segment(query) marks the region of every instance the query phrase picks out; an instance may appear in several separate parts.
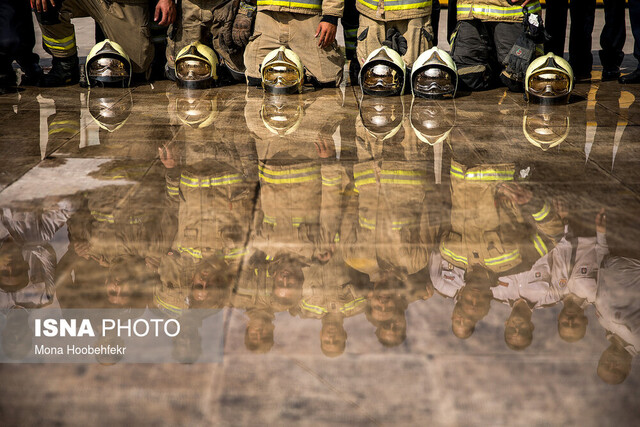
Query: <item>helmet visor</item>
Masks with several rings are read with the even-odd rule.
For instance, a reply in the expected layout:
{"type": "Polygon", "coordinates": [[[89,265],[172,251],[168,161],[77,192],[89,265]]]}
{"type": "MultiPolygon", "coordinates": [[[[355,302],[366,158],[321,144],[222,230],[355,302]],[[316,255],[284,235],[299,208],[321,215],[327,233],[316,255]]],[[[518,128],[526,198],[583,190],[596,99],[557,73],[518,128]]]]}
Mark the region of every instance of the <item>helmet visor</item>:
{"type": "Polygon", "coordinates": [[[377,63],[363,71],[362,86],[365,93],[372,94],[384,94],[386,93],[400,91],[402,83],[400,76],[400,74],[396,68],[383,63],[377,63]]]}
{"type": "Polygon", "coordinates": [[[102,57],[91,62],[88,72],[90,78],[107,77],[127,78],[129,74],[128,66],[121,60],[111,57],[102,57]]]}
{"type": "Polygon", "coordinates": [[[525,129],[528,134],[537,141],[542,144],[549,144],[554,142],[561,138],[567,131],[568,125],[568,120],[566,115],[545,113],[544,113],[527,116],[525,123],[525,129]]]}
{"type": "Polygon", "coordinates": [[[542,72],[534,74],[530,77],[528,82],[529,90],[532,94],[541,97],[556,97],[569,94],[570,83],[569,76],[563,73],[551,71],[542,71],[542,72]]]}
{"type": "Polygon", "coordinates": [[[432,67],[430,68],[426,68],[416,73],[413,84],[414,93],[419,96],[433,98],[438,97],[442,97],[446,95],[452,95],[454,92],[456,87],[455,82],[455,75],[443,69],[436,67],[432,67]]]}
{"type": "Polygon", "coordinates": [[[211,77],[211,65],[204,61],[196,59],[184,59],[176,63],[176,75],[179,80],[186,81],[197,81],[206,79],[211,77]]]}
{"type": "Polygon", "coordinates": [[[275,64],[270,64],[265,67],[262,73],[263,78],[263,82],[266,87],[278,89],[288,88],[296,86],[300,83],[301,77],[298,69],[291,64],[285,63],[277,63],[275,64]]]}

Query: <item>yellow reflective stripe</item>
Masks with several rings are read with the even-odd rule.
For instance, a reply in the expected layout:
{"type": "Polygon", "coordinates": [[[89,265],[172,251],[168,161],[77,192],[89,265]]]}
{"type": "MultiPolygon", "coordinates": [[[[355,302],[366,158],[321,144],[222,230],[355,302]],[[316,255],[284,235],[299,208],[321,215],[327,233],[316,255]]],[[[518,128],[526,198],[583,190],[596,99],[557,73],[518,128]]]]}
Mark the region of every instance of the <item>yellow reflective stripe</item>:
{"type": "Polygon", "coordinates": [[[288,1],[270,0],[259,0],[257,3],[258,6],[275,6],[294,7],[312,9],[321,9],[321,2],[310,3],[292,2],[288,1]]]}
{"type": "Polygon", "coordinates": [[[303,217],[292,217],[292,225],[297,228],[298,227],[303,223],[304,219],[303,217]]]}
{"type": "Polygon", "coordinates": [[[376,225],[376,221],[374,220],[370,220],[362,216],[359,216],[359,223],[361,227],[372,230],[375,230],[376,225]]]}
{"type": "Polygon", "coordinates": [[[169,195],[178,195],[179,193],[179,187],[176,187],[168,185],[166,187],[169,195]]]}
{"type": "Polygon", "coordinates": [[[536,250],[539,254],[540,256],[544,256],[548,253],[548,249],[541,237],[537,233],[532,239],[533,242],[536,250]]]}
{"type": "Polygon", "coordinates": [[[352,28],[354,29],[348,29],[344,30],[345,37],[346,36],[357,36],[357,28],[352,28]]]}
{"type": "Polygon", "coordinates": [[[69,36],[61,39],[56,39],[48,37],[44,35],[42,35],[43,39],[50,42],[50,43],[59,44],[64,44],[72,40],[74,40],[75,36],[75,34],[73,34],[69,36]]]}
{"type": "Polygon", "coordinates": [[[268,255],[267,254],[265,259],[268,261],[272,260],[273,258],[272,256],[268,255]]]}
{"type": "Polygon", "coordinates": [[[56,39],[43,35],[43,41],[46,47],[55,50],[60,50],[64,51],[73,49],[76,45],[75,38],[75,34],[71,35],[61,39],[56,39]]]}
{"type": "Polygon", "coordinates": [[[354,172],[354,177],[357,178],[366,175],[372,174],[374,173],[373,169],[369,169],[362,171],[358,172],[354,172]]]}
{"type": "Polygon", "coordinates": [[[444,242],[441,245],[441,251],[443,254],[448,256],[454,260],[466,264],[464,265],[468,265],[468,258],[461,255],[458,255],[453,252],[445,247],[444,242]]]}
{"type": "Polygon", "coordinates": [[[505,169],[501,170],[497,169],[483,169],[483,170],[467,172],[466,171],[464,180],[479,181],[503,181],[514,180],[513,174],[515,173],[514,169],[505,169]]]}
{"type": "MultiPolygon", "coordinates": [[[[384,10],[387,11],[402,10],[406,10],[422,8],[429,6],[433,3],[429,1],[427,2],[415,3],[406,5],[390,6],[385,3],[384,10]]],[[[386,1],[390,2],[389,0],[386,1]]]]}
{"type": "Polygon", "coordinates": [[[352,310],[356,308],[361,304],[365,302],[365,298],[364,297],[360,297],[344,305],[340,310],[343,313],[352,310]]]}
{"type": "Polygon", "coordinates": [[[186,186],[194,188],[200,187],[207,188],[213,186],[229,185],[237,183],[242,182],[242,178],[241,175],[237,174],[228,175],[220,177],[199,179],[190,177],[186,175],[182,174],[180,183],[186,186]]]}
{"type": "Polygon", "coordinates": [[[547,217],[551,210],[550,205],[546,202],[545,201],[544,205],[541,210],[536,213],[532,215],[534,219],[534,220],[538,221],[538,222],[543,220],[547,217]]]}
{"type": "Polygon", "coordinates": [[[409,220],[405,221],[393,221],[392,224],[392,230],[401,230],[403,227],[417,224],[417,220],[409,220]]]}
{"type": "Polygon", "coordinates": [[[464,179],[464,171],[460,168],[452,164],[450,170],[450,174],[455,177],[462,179],[464,179]]]}
{"type": "Polygon", "coordinates": [[[520,254],[518,249],[504,255],[492,258],[485,258],[484,261],[486,265],[496,265],[506,263],[514,260],[518,258],[520,254]]]}
{"type": "MultiPolygon", "coordinates": [[[[518,5],[505,7],[497,6],[486,7],[474,5],[463,5],[457,4],[457,15],[463,18],[467,16],[469,12],[475,15],[500,18],[505,17],[518,17],[522,15],[522,7],[518,5]]],[[[536,13],[541,11],[541,5],[536,2],[535,4],[527,5],[526,8],[529,13],[536,13]]]]}
{"type": "Polygon", "coordinates": [[[334,243],[339,243],[340,239],[340,237],[339,233],[336,233],[334,237],[334,243]]]}
{"type": "Polygon", "coordinates": [[[383,178],[382,180],[381,178],[381,183],[388,184],[396,184],[415,185],[419,186],[425,183],[426,181],[427,180],[413,179],[409,179],[387,178],[383,178]]]}
{"type": "Polygon", "coordinates": [[[66,124],[77,124],[79,127],[79,121],[77,120],[61,120],[59,121],[52,121],[49,125],[49,127],[51,127],[55,125],[66,124]]]}
{"type": "Polygon", "coordinates": [[[51,129],[48,131],[48,135],[52,135],[57,133],[64,132],[73,134],[79,131],[79,127],[77,128],[63,128],[65,127],[61,128],[51,129]]]}
{"type": "Polygon", "coordinates": [[[319,176],[319,174],[312,175],[295,178],[272,178],[265,176],[260,172],[260,178],[268,183],[277,184],[292,184],[312,181],[316,180],[319,176]]]}
{"type": "Polygon", "coordinates": [[[259,165],[259,169],[261,172],[265,172],[269,174],[274,176],[279,175],[294,175],[306,173],[319,171],[321,166],[313,166],[305,168],[300,169],[296,169],[276,170],[270,169],[264,165],[259,165]]]}
{"type": "Polygon", "coordinates": [[[302,303],[302,308],[307,310],[308,311],[314,312],[318,314],[323,314],[328,312],[325,308],[318,306],[312,305],[303,300],[302,303]]]}
{"type": "Polygon", "coordinates": [[[356,189],[360,186],[369,184],[374,183],[376,183],[376,178],[374,177],[372,177],[370,178],[358,180],[355,181],[355,185],[356,189]]]}
{"type": "Polygon", "coordinates": [[[182,309],[178,307],[168,303],[160,299],[160,298],[157,294],[156,296],[155,294],[154,299],[157,305],[161,306],[170,311],[179,314],[182,312],[182,309]]]}
{"type": "Polygon", "coordinates": [[[322,176],[322,184],[326,186],[335,186],[340,184],[341,182],[341,177],[329,178],[322,176]]]}
{"type": "Polygon", "coordinates": [[[276,225],[276,218],[274,217],[269,216],[265,215],[263,219],[263,223],[265,223],[269,224],[276,225]]]}
{"type": "Polygon", "coordinates": [[[240,249],[235,249],[229,252],[229,254],[225,255],[224,258],[227,259],[232,259],[240,257],[249,252],[246,248],[238,248],[240,249]]]}
{"type": "Polygon", "coordinates": [[[110,214],[105,214],[98,211],[91,211],[91,214],[97,221],[102,222],[114,223],[114,215],[110,214]]]}
{"type": "Polygon", "coordinates": [[[178,250],[181,254],[185,252],[195,258],[200,259],[202,258],[202,254],[201,251],[193,248],[187,248],[179,245],[178,250]]]}

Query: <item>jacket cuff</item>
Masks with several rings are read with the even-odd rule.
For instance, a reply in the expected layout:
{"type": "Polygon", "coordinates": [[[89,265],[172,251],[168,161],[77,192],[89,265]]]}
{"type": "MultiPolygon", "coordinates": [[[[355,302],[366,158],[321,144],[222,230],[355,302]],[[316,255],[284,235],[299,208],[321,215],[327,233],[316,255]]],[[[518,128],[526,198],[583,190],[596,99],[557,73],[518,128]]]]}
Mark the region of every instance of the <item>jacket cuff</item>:
{"type": "Polygon", "coordinates": [[[338,22],[338,18],[337,16],[329,15],[323,15],[321,22],[327,22],[329,23],[337,26],[338,22]]]}

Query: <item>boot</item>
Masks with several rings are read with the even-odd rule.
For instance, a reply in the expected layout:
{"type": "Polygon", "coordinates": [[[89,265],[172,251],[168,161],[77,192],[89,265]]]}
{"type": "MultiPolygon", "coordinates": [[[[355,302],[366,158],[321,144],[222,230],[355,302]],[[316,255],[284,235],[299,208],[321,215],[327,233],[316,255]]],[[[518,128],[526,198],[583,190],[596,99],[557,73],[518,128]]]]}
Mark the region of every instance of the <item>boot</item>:
{"type": "Polygon", "coordinates": [[[38,86],[43,87],[55,87],[78,84],[80,78],[79,65],[79,60],[77,55],[66,58],[53,58],[52,63],[52,69],[39,80],[38,86]]]}
{"type": "Polygon", "coordinates": [[[33,53],[30,53],[18,58],[17,61],[24,74],[22,76],[20,83],[21,86],[31,86],[36,85],[42,77],[43,71],[39,64],[39,56],[33,53]]]}
{"type": "Polygon", "coordinates": [[[16,86],[16,75],[10,63],[7,62],[4,57],[0,57],[0,95],[7,93],[12,88],[16,86]]]}
{"type": "Polygon", "coordinates": [[[350,85],[353,86],[359,86],[359,81],[360,65],[356,57],[350,61],[349,67],[349,71],[350,85]]]}

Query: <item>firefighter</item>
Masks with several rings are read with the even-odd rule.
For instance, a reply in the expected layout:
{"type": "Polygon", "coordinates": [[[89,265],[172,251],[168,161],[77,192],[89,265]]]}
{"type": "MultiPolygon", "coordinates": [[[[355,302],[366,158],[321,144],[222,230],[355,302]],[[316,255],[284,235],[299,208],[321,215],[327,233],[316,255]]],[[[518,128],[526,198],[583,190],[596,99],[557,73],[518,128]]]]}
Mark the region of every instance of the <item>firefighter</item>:
{"type": "MultiPolygon", "coordinates": [[[[31,7],[36,10],[42,33],[44,49],[53,56],[52,70],[40,79],[39,85],[47,87],[61,86],[79,83],[79,64],[74,27],[71,23],[72,18],[91,16],[100,26],[108,38],[121,45],[131,60],[133,72],[147,78],[150,72],[150,67],[153,57],[153,48],[150,42],[148,25],[150,17],[147,0],[122,0],[105,3],[98,0],[79,1],[75,0],[54,1],[50,0],[31,0],[31,7]]],[[[154,20],[163,25],[173,22],[175,15],[175,3],[170,0],[159,0],[155,10],[154,20]]]]}
{"type": "Polygon", "coordinates": [[[165,76],[172,81],[176,81],[176,60],[180,52],[187,46],[196,42],[213,48],[216,52],[222,67],[226,72],[225,79],[232,81],[242,79],[244,71],[244,65],[242,57],[242,51],[248,40],[255,15],[255,0],[242,1],[208,0],[183,0],[178,3],[178,20],[168,28],[166,56],[165,76]]]}
{"type": "Polygon", "coordinates": [[[462,0],[457,2],[457,15],[458,25],[453,36],[452,47],[452,56],[457,65],[461,85],[468,90],[485,90],[500,82],[511,90],[521,91],[523,79],[514,73],[524,73],[536,50],[535,43],[520,47],[519,54],[517,48],[511,55],[510,53],[523,32],[523,9],[530,14],[538,14],[541,10],[540,3],[536,0],[523,2],[518,0],[512,2],[508,0],[462,0]],[[513,72],[506,71],[504,64],[512,60],[513,72]],[[526,57],[521,64],[518,59],[526,57]],[[525,7],[520,3],[526,3],[525,7]]]}
{"type": "Polygon", "coordinates": [[[342,79],[344,59],[335,39],[338,20],[343,14],[344,0],[306,0],[301,2],[284,4],[277,0],[258,0],[254,31],[244,51],[244,62],[246,66],[247,84],[258,87],[261,82],[260,66],[268,53],[283,46],[295,52],[300,58],[308,74],[309,80],[317,86],[338,87],[342,79]]]}
{"type": "Polygon", "coordinates": [[[433,44],[434,37],[431,22],[432,1],[410,0],[396,4],[379,0],[357,0],[356,6],[360,14],[358,33],[357,55],[361,65],[363,65],[371,53],[384,45],[389,46],[400,54],[409,69],[420,54],[430,48],[433,44]]]}

